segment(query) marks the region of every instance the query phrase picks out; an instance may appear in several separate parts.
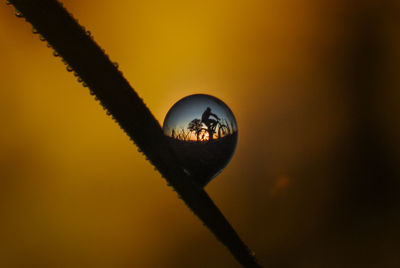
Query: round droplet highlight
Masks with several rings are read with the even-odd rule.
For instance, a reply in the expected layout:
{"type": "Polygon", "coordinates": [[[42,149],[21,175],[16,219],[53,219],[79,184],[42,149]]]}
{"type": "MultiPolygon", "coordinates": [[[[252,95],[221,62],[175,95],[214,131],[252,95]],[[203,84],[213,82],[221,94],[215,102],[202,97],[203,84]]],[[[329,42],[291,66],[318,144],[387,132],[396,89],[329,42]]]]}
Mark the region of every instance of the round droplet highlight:
{"type": "Polygon", "coordinates": [[[238,129],[235,117],[229,107],[223,102],[217,98],[206,94],[196,94],[185,97],[174,104],[165,117],[163,125],[163,131],[179,163],[184,169],[186,173],[193,177],[194,181],[202,187],[206,186],[210,181],[224,169],[232,157],[236,147],[238,136],[238,129]]]}

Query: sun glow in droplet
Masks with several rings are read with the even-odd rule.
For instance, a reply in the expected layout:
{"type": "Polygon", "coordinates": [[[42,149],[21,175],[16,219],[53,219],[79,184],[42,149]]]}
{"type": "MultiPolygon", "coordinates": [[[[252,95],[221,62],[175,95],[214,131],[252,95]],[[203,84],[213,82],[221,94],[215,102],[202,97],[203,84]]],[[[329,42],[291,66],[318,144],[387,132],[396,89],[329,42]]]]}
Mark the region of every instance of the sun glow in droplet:
{"type": "Polygon", "coordinates": [[[201,94],[196,94],[184,98],[177,102],[168,112],[164,121],[163,128],[164,133],[168,138],[171,147],[175,153],[178,160],[182,165],[191,175],[196,183],[203,187],[215,177],[227,164],[230,160],[236,147],[238,133],[236,121],[234,115],[227,105],[220,100],[209,95],[201,94]]]}

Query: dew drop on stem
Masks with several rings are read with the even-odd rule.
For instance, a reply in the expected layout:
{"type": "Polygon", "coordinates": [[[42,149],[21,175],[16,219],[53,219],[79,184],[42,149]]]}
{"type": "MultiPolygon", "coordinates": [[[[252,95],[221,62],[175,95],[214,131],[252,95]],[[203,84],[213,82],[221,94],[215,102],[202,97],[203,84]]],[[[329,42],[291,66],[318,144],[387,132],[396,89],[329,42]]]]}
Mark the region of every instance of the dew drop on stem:
{"type": "Polygon", "coordinates": [[[16,17],[21,18],[23,17],[22,11],[21,13],[19,10],[15,9],[15,12],[14,13],[16,17]]]}
{"type": "Polygon", "coordinates": [[[203,187],[208,184],[211,180],[223,170],[232,157],[236,147],[238,135],[238,130],[236,120],[230,108],[222,101],[212,96],[203,94],[196,94],[185,97],[174,104],[168,112],[164,120],[163,127],[163,131],[171,148],[174,152],[179,163],[183,167],[183,171],[188,175],[193,178],[194,182],[203,187]]]}

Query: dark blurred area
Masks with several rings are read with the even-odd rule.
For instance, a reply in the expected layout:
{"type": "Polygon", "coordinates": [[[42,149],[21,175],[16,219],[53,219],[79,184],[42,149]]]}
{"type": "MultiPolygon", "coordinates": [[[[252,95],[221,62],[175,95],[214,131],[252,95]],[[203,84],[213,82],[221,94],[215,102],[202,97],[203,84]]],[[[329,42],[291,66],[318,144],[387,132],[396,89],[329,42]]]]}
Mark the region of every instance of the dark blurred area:
{"type": "MultiPolygon", "coordinates": [[[[214,95],[227,103],[237,118],[239,134],[237,150],[230,165],[205,188],[239,234],[266,267],[400,267],[400,181],[400,105],[400,1],[318,1],[312,0],[267,2],[259,0],[243,1],[207,1],[200,3],[180,1],[116,1],[112,5],[107,1],[71,1],[62,2],[84,24],[120,67],[160,122],[173,104],[185,95],[200,93],[214,95]]],[[[2,4],[0,8],[0,34],[5,38],[0,46],[3,59],[0,63],[0,165],[2,172],[0,183],[0,267],[240,267],[228,252],[184,205],[98,104],[41,42],[32,34],[29,24],[14,17],[11,7],[2,4]]]]}

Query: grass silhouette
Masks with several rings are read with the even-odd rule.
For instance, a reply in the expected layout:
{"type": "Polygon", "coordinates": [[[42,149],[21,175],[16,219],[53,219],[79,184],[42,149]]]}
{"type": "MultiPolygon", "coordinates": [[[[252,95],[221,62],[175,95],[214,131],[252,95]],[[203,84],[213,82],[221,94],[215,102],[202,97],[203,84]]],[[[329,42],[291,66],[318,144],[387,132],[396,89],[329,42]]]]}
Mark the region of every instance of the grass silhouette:
{"type": "Polygon", "coordinates": [[[99,100],[101,104],[151,162],[174,189],[187,205],[229,250],[239,263],[245,267],[261,267],[258,263],[253,252],[245,245],[202,187],[193,182],[180,165],[171,149],[167,139],[163,134],[161,127],[142,100],[129,84],[115,65],[94,41],[89,33],[63,8],[62,4],[55,0],[43,0],[39,1],[25,0],[11,0],[6,2],[14,5],[17,17],[24,18],[35,28],[34,32],[40,34],[40,40],[45,41],[54,49],[56,54],[61,56],[68,66],[67,70],[73,72],[84,85],[90,88],[91,93],[99,100]]]}

